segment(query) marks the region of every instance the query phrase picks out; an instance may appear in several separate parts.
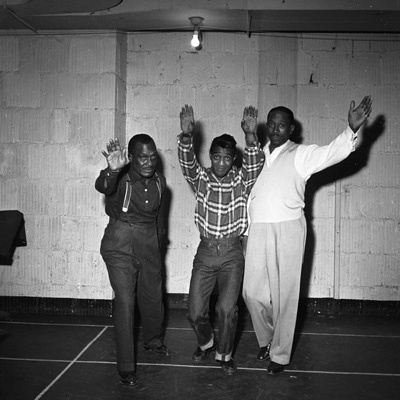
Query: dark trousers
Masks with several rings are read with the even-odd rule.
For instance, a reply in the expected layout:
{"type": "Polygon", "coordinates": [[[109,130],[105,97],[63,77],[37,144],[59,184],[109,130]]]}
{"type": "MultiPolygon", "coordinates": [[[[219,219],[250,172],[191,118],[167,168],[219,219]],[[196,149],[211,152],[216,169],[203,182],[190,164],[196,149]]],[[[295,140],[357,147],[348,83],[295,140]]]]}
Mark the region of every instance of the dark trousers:
{"type": "Polygon", "coordinates": [[[244,268],[244,257],[239,237],[223,239],[210,239],[202,237],[194,259],[188,299],[188,319],[195,331],[200,349],[204,350],[212,346],[214,340],[213,329],[210,322],[209,313],[209,307],[210,297],[216,284],[218,285],[218,300],[216,306],[216,311],[218,318],[219,341],[216,356],[217,360],[227,361],[231,358],[238,317],[237,299],[240,291],[244,268]]]}
{"type": "Polygon", "coordinates": [[[117,367],[119,371],[135,371],[134,331],[134,312],[136,297],[141,316],[144,344],[152,348],[162,346],[162,334],[164,313],[162,293],[161,259],[157,236],[156,224],[136,224],[132,225],[111,218],[102,240],[100,252],[106,264],[111,285],[115,294],[115,306],[113,314],[116,335],[117,357],[117,367]]]}

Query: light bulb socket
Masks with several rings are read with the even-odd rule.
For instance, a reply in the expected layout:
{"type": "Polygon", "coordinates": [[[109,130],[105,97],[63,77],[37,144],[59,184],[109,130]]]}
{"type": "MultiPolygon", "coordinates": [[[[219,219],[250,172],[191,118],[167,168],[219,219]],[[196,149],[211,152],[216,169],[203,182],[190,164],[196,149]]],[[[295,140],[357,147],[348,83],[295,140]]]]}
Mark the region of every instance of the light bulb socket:
{"type": "Polygon", "coordinates": [[[204,19],[205,18],[199,17],[189,17],[190,23],[194,26],[198,26],[202,25],[202,23],[204,19]]]}

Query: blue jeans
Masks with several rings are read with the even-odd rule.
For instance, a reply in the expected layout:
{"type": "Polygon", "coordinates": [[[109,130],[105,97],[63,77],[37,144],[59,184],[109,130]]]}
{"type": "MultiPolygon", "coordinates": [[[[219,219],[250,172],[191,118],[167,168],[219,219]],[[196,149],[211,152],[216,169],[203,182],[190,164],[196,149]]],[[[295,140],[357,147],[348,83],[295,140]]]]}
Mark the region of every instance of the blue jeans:
{"type": "Polygon", "coordinates": [[[106,264],[111,285],[115,294],[115,305],[113,315],[116,336],[117,356],[117,370],[122,371],[135,371],[134,331],[134,318],[135,302],[137,298],[142,323],[144,344],[152,348],[159,347],[162,343],[164,311],[162,300],[162,288],[161,259],[158,242],[156,224],[130,224],[111,218],[102,240],[100,252],[106,264]]]}
{"type": "Polygon", "coordinates": [[[200,349],[205,350],[214,344],[214,335],[209,316],[209,307],[210,297],[216,284],[218,285],[218,300],[216,306],[216,311],[218,318],[219,339],[215,359],[228,362],[231,357],[238,318],[237,301],[241,286],[244,268],[244,257],[239,237],[220,239],[212,239],[202,237],[194,259],[188,301],[188,319],[195,331],[200,349]]]}

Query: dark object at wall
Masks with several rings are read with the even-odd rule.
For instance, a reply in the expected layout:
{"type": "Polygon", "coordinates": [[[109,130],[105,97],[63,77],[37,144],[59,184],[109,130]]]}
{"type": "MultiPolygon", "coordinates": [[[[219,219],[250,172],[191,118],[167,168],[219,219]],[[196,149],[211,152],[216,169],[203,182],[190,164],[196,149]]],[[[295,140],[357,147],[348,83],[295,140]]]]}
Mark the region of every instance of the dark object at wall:
{"type": "Polygon", "coordinates": [[[27,245],[24,219],[22,213],[16,210],[8,210],[6,211],[0,211],[0,265],[11,265],[13,260],[13,255],[16,247],[27,245]]]}

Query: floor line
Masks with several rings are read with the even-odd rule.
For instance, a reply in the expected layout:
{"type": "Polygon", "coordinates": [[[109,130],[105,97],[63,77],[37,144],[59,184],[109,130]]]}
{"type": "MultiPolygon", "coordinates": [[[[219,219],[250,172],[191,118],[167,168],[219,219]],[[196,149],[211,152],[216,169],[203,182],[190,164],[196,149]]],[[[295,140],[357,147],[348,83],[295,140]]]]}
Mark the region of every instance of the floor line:
{"type": "Polygon", "coordinates": [[[109,325],[99,324],[87,324],[67,323],[48,323],[32,322],[28,322],[8,321],[0,321],[0,324],[12,324],[16,325],[17,324],[26,325],[30,325],[51,326],[66,326],[87,327],[104,327],[109,328],[114,326],[113,324],[109,325]]]}
{"type": "Polygon", "coordinates": [[[76,361],[98,338],[107,330],[107,327],[104,327],[101,332],[99,332],[93,340],[89,342],[77,356],[70,362],[68,366],[66,366],[62,372],[34,399],[36,400],[40,399],[55,383],[59,380],[76,361]]]}
{"type": "MultiPolygon", "coordinates": [[[[377,338],[400,338],[400,335],[388,335],[366,334],[351,334],[341,333],[343,334],[335,333],[330,333],[308,332],[295,332],[296,335],[304,335],[325,336],[348,337],[354,337],[377,338]]],[[[1,321],[0,324],[17,324],[26,325],[61,326],[89,327],[108,328],[114,328],[114,325],[90,324],[76,324],[54,323],[41,323],[25,322],[5,321],[1,321]]],[[[180,327],[167,327],[166,330],[177,331],[194,331],[191,327],[186,328],[180,327]]],[[[254,330],[242,330],[239,332],[246,333],[254,333],[254,330]]],[[[141,329],[141,327],[136,327],[133,329],[141,329]]],[[[213,330],[218,331],[218,328],[213,330]]]]}
{"type": "MultiPolygon", "coordinates": [[[[116,365],[116,361],[95,361],[77,360],[76,358],[73,360],[60,360],[38,359],[25,359],[4,357],[0,357],[1,360],[21,361],[50,362],[59,362],[70,363],[48,386],[35,400],[38,399],[53,386],[56,381],[74,364],[105,364],[116,365]]],[[[314,374],[345,375],[368,376],[395,377],[400,377],[400,373],[384,373],[362,372],[329,371],[315,370],[317,371],[309,370],[299,370],[285,369],[285,373],[314,374]]],[[[220,369],[220,366],[181,364],[153,363],[148,363],[138,362],[137,366],[148,366],[171,367],[185,368],[202,369],[220,369]]],[[[238,367],[237,370],[266,372],[266,368],[244,367],[238,367]]],[[[96,338],[79,354],[82,354],[97,338],[96,338]]]]}
{"type": "Polygon", "coordinates": [[[327,336],[348,337],[356,337],[377,338],[400,338],[400,335],[387,335],[367,334],[347,334],[343,333],[343,334],[328,333],[308,332],[295,332],[295,334],[300,335],[304,335],[323,336],[327,336]]]}

